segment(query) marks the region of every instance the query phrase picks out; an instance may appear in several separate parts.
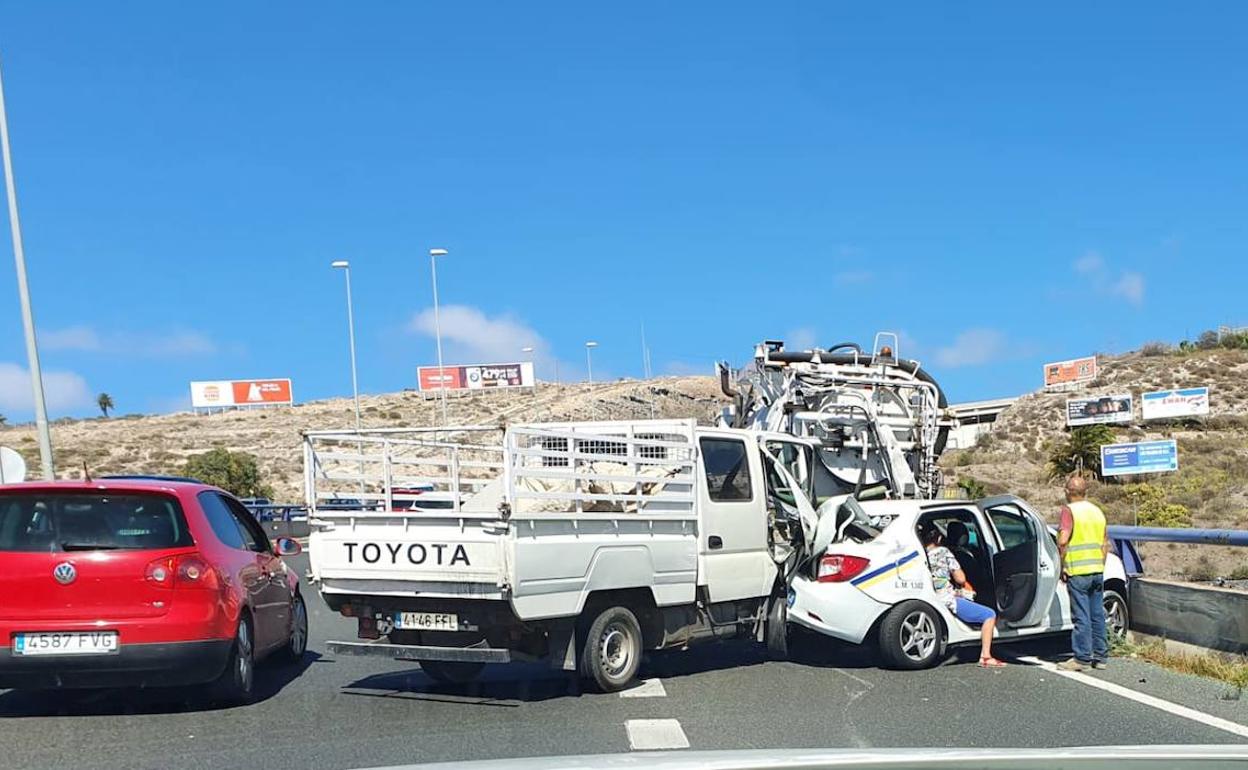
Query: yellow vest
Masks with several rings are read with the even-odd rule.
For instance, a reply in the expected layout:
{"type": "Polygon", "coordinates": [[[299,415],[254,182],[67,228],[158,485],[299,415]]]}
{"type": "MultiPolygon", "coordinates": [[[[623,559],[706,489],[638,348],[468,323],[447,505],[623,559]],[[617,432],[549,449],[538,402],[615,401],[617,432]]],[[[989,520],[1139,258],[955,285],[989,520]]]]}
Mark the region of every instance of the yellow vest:
{"type": "Polygon", "coordinates": [[[1105,539],[1106,523],[1104,515],[1099,507],[1089,501],[1080,501],[1067,504],[1072,514],[1073,527],[1070,539],[1065,550],[1065,569],[1069,575],[1082,575],[1102,573],[1104,569],[1104,559],[1102,553],[1102,545],[1105,539]]]}

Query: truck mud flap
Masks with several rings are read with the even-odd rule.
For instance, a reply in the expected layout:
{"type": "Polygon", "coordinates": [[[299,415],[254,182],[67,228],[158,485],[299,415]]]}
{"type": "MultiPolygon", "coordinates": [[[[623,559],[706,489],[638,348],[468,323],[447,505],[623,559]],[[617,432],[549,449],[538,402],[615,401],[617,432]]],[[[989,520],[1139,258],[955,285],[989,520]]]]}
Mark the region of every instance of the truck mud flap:
{"type": "Polygon", "coordinates": [[[461,647],[446,647],[357,642],[343,642],[329,641],[326,646],[329,652],[342,655],[386,657],[392,659],[418,661],[422,660],[459,662],[504,663],[522,660],[533,660],[530,656],[507,649],[493,648],[483,646],[461,647]]]}

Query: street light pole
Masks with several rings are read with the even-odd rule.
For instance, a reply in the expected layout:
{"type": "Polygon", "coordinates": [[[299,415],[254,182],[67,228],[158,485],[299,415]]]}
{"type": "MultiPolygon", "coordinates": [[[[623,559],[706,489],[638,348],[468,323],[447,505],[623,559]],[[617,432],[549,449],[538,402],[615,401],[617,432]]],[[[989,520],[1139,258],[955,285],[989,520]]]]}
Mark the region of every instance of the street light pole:
{"type": "Polygon", "coordinates": [[[593,348],[597,347],[598,343],[594,341],[589,341],[585,343],[587,358],[587,363],[588,381],[589,385],[593,386],[592,369],[592,357],[591,353],[593,348]]]}
{"type": "Polygon", "coordinates": [[[353,318],[352,295],[350,277],[350,263],[344,259],[331,263],[331,267],[343,270],[345,275],[346,294],[352,383],[355,413],[355,419],[357,432],[361,430],[361,415],[358,388],[355,341],[353,318]]]}
{"type": "Polygon", "coordinates": [[[48,481],[54,478],[53,455],[33,315],[30,298],[19,218],[11,156],[6,109],[4,100],[2,79],[0,79],[0,149],[2,153],[9,213],[16,266],[17,281],[31,380],[35,416],[43,477],[48,481]]]}
{"type": "Polygon", "coordinates": [[[444,428],[448,425],[446,393],[446,385],[443,361],[440,325],[436,268],[436,257],[441,256],[446,256],[448,253],[446,249],[438,248],[431,248],[430,252],[434,309],[435,315],[435,328],[438,362],[442,418],[444,428]]]}

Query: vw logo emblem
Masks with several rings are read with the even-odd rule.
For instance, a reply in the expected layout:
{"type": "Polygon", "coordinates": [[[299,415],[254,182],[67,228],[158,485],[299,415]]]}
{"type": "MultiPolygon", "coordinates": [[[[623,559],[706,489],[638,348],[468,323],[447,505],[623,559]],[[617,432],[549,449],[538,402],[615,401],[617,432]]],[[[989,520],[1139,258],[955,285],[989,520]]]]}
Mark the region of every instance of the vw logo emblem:
{"type": "Polygon", "coordinates": [[[67,585],[73,582],[76,578],[76,568],[70,562],[64,562],[54,567],[53,575],[57,582],[63,585],[67,585]]]}

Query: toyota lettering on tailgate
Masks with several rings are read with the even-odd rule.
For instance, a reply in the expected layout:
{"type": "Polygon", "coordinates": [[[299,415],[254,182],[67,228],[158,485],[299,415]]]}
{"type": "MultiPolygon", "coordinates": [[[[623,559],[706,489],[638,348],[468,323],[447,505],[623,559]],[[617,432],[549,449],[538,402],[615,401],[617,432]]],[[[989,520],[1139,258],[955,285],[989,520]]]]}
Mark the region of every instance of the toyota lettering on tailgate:
{"type": "Polygon", "coordinates": [[[386,563],[397,565],[402,562],[419,565],[453,566],[458,565],[471,566],[466,549],[462,544],[442,544],[398,543],[344,542],[347,554],[347,563],[354,564],[358,560],[368,564],[386,563]]]}

